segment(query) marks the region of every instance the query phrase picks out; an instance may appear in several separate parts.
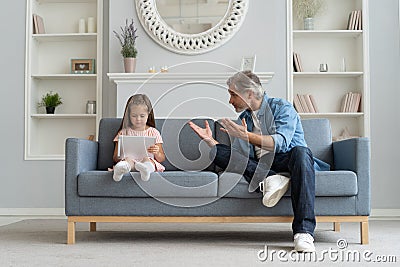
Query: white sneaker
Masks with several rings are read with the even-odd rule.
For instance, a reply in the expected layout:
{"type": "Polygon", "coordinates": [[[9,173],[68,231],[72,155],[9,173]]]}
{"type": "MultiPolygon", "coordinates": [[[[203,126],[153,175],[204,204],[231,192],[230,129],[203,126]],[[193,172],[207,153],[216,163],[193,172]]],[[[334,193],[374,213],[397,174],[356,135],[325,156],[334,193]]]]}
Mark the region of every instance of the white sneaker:
{"type": "Polygon", "coordinates": [[[122,179],[123,175],[129,172],[130,172],[131,168],[129,163],[126,161],[120,161],[114,166],[114,170],[113,177],[114,181],[118,182],[122,179]]]}
{"type": "Polygon", "coordinates": [[[294,250],[296,250],[298,252],[315,252],[314,239],[310,234],[306,233],[298,233],[294,235],[294,250]]]}
{"type": "Polygon", "coordinates": [[[260,188],[260,191],[263,192],[263,199],[262,201],[264,205],[268,207],[274,207],[286,192],[288,188],[289,184],[290,178],[278,174],[267,177],[259,184],[260,188]]]}

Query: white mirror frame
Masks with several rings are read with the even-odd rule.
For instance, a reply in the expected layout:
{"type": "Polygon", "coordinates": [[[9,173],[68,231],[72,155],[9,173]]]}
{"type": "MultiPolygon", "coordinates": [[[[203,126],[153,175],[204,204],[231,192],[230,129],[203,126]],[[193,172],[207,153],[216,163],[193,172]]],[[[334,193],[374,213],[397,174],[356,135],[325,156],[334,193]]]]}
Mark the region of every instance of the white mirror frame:
{"type": "Polygon", "coordinates": [[[137,15],[143,27],[149,36],[156,42],[163,47],[173,52],[188,55],[194,55],[208,52],[220,46],[225,43],[238,31],[242,24],[246,15],[249,3],[249,0],[229,0],[228,8],[226,14],[216,26],[204,32],[196,34],[185,34],[177,32],[164,22],[157,10],[156,4],[156,0],[135,0],[137,15]]]}

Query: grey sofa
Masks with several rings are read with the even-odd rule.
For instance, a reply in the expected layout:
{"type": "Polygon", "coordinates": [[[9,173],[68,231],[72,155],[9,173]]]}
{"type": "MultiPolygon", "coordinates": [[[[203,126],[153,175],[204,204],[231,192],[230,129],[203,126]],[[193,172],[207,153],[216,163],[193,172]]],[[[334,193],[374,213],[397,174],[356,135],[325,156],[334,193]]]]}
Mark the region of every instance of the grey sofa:
{"type": "MultiPolygon", "coordinates": [[[[112,167],[113,139],[120,125],[121,118],[105,118],[100,121],[98,141],[70,138],[66,140],[65,181],[65,212],[68,217],[68,244],[75,244],[75,222],[90,222],[90,231],[96,231],[96,222],[236,222],[240,223],[261,222],[292,222],[293,216],[290,195],[290,189],[275,207],[267,208],[261,204],[262,193],[248,193],[248,184],[243,177],[232,173],[221,173],[217,167],[207,161],[208,156],[200,139],[188,126],[186,119],[157,119],[156,125],[163,137],[167,160],[163,164],[166,168],[165,172],[152,174],[148,182],[141,182],[136,172],[133,176],[126,174],[119,183],[113,181],[111,172],[106,169],[112,167]]],[[[341,222],[360,222],[361,244],[368,244],[368,217],[370,213],[370,146],[368,138],[357,138],[332,142],[330,125],[328,119],[311,119],[302,121],[307,143],[315,156],[331,165],[331,171],[316,172],[316,197],[315,210],[318,222],[333,222],[334,230],[339,231],[341,222]]],[[[229,137],[219,130],[218,122],[208,120],[215,138],[222,143],[229,143],[229,137]]],[[[204,125],[204,119],[193,120],[197,125],[204,125]]]]}

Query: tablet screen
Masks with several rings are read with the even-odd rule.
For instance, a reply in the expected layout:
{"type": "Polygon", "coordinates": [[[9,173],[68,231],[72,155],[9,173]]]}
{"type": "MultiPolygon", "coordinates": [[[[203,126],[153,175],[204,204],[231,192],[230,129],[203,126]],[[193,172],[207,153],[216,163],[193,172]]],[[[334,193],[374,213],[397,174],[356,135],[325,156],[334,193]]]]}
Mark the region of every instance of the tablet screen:
{"type": "Polygon", "coordinates": [[[152,154],[147,152],[147,148],[155,144],[156,140],[156,137],[140,136],[132,136],[121,135],[119,136],[118,149],[118,154],[121,158],[125,158],[130,157],[136,159],[141,159],[145,157],[152,157],[152,154]]]}

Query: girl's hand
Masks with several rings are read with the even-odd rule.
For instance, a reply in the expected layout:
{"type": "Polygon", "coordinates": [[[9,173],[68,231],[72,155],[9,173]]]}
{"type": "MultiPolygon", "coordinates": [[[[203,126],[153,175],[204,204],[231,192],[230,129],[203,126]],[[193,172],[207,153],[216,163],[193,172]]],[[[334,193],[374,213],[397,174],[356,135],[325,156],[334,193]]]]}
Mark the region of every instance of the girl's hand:
{"type": "Polygon", "coordinates": [[[155,145],[151,145],[153,146],[148,147],[147,151],[150,153],[154,154],[158,154],[160,151],[160,150],[159,146],[155,145]]]}

